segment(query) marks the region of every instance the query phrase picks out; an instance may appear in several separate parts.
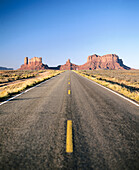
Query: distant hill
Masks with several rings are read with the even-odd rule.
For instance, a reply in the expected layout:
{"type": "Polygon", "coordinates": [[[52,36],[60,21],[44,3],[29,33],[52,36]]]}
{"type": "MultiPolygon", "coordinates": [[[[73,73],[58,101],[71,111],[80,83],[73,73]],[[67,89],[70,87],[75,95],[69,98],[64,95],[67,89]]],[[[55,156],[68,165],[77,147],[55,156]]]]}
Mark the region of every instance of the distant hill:
{"type": "Polygon", "coordinates": [[[9,68],[3,67],[0,66],[0,70],[13,70],[13,68],[9,68]]]}

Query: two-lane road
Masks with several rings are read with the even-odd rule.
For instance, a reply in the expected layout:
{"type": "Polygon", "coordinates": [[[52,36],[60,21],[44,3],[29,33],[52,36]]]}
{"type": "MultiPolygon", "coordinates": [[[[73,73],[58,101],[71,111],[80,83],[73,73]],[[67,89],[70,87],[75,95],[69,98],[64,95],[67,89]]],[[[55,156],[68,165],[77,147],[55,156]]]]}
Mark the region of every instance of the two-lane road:
{"type": "Polygon", "coordinates": [[[67,71],[52,79],[8,102],[0,106],[0,169],[4,170],[11,169],[59,169],[113,169],[117,170],[130,169],[139,169],[139,107],[129,102],[107,90],[71,71],[67,71]],[[67,121],[72,120],[72,137],[71,141],[73,145],[73,153],[66,153],[67,141],[67,121]]]}

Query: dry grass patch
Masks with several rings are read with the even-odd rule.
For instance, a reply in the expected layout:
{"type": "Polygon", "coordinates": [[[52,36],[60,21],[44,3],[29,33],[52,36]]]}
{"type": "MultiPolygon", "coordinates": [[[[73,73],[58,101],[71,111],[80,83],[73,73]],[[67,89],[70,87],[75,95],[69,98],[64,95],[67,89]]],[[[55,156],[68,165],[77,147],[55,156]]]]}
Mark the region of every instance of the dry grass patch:
{"type": "Polygon", "coordinates": [[[24,90],[29,87],[33,86],[48,79],[57,75],[63,72],[64,71],[54,70],[49,70],[44,72],[43,70],[43,73],[39,74],[40,75],[33,78],[27,79],[18,83],[11,84],[7,86],[0,87],[0,99],[2,99],[8,97],[12,95],[20,92],[24,90]]]}
{"type": "Polygon", "coordinates": [[[5,83],[14,81],[18,80],[25,79],[38,76],[40,72],[42,72],[45,70],[37,71],[36,70],[28,71],[14,70],[15,71],[11,70],[4,70],[0,72],[0,83],[5,83]]]}
{"type": "Polygon", "coordinates": [[[91,71],[86,70],[88,71],[74,71],[77,73],[94,81],[117,92],[133,100],[134,100],[139,103],[139,70],[104,70],[97,70],[91,71]]]}

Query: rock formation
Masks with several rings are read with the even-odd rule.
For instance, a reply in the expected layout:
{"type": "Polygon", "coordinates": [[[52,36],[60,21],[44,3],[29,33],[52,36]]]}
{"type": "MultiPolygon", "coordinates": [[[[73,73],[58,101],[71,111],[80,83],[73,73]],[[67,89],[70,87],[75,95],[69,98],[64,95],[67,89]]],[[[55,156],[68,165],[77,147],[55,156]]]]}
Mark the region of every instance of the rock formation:
{"type": "Polygon", "coordinates": [[[70,62],[70,59],[68,59],[66,63],[66,64],[60,66],[60,70],[76,70],[78,67],[78,65],[76,65],[70,62]]]}
{"type": "Polygon", "coordinates": [[[111,70],[125,69],[129,70],[131,68],[126,66],[123,63],[122,59],[118,59],[120,58],[115,54],[109,54],[102,56],[101,56],[94,54],[95,55],[88,56],[87,61],[86,63],[78,67],[79,70],[86,70],[91,69],[89,70],[100,69],[113,69],[111,70]]]}
{"type": "Polygon", "coordinates": [[[25,57],[24,62],[23,66],[22,64],[20,70],[41,70],[46,69],[63,70],[86,70],[103,69],[110,69],[114,70],[123,69],[129,70],[131,68],[124,65],[122,59],[118,59],[120,58],[115,54],[109,54],[101,56],[94,54],[95,55],[88,56],[87,61],[86,63],[82,65],[78,65],[71,63],[70,59],[67,60],[66,64],[55,67],[47,67],[49,66],[42,63],[42,58],[35,57],[30,59],[27,58],[29,57],[25,57]]]}
{"type": "Polygon", "coordinates": [[[41,58],[37,57],[36,57],[29,59],[27,58],[29,57],[25,57],[24,62],[23,66],[22,64],[19,70],[41,70],[48,69],[48,66],[42,63],[42,58],[40,57],[41,58]]]}

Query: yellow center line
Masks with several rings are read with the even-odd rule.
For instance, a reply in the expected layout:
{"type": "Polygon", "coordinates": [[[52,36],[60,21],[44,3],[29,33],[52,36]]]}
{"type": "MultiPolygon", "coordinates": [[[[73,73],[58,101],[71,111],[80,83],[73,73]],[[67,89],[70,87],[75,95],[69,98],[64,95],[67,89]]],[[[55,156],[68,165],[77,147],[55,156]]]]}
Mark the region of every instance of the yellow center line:
{"type": "Polygon", "coordinates": [[[69,89],[68,92],[69,96],[71,92],[69,89]]]}
{"type": "Polygon", "coordinates": [[[67,120],[67,131],[66,144],[66,152],[68,153],[72,153],[73,152],[73,148],[72,135],[72,120],[67,120]]]}

